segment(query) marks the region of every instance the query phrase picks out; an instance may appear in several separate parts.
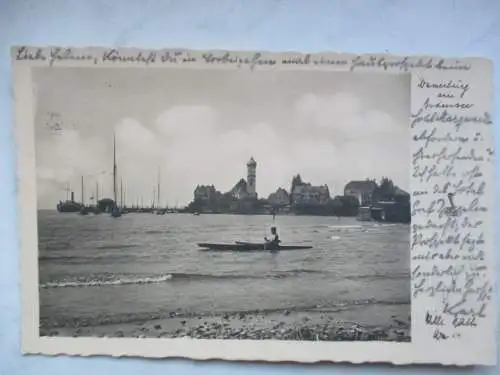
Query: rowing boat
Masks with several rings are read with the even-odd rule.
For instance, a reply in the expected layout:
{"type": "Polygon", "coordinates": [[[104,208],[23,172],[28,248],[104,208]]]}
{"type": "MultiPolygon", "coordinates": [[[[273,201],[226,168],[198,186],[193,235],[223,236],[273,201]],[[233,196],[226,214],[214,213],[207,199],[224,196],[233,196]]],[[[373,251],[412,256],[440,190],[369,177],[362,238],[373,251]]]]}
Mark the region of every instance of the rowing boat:
{"type": "Polygon", "coordinates": [[[252,251],[273,250],[278,251],[294,250],[298,250],[311,249],[313,246],[291,245],[280,245],[277,247],[264,243],[235,242],[237,243],[231,243],[224,244],[218,243],[200,243],[197,245],[205,250],[224,251],[252,251]]]}

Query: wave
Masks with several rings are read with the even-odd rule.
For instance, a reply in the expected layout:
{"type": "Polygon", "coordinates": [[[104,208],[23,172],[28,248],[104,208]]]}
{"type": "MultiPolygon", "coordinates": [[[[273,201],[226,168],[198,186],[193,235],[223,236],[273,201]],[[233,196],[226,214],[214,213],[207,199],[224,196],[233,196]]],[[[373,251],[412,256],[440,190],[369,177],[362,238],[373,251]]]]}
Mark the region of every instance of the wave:
{"type": "Polygon", "coordinates": [[[329,225],[328,228],[333,229],[354,229],[361,228],[364,226],[357,224],[359,225],[329,225]]]}
{"type": "Polygon", "coordinates": [[[408,271],[409,272],[389,273],[380,273],[361,275],[350,275],[342,277],[345,279],[352,280],[361,280],[365,279],[370,280],[378,280],[382,279],[391,280],[403,279],[408,278],[406,279],[410,280],[410,272],[408,271]]]}
{"type": "Polygon", "coordinates": [[[407,227],[407,225],[398,223],[390,223],[366,222],[363,224],[339,225],[328,225],[327,227],[328,229],[341,230],[359,230],[375,228],[381,228],[400,227],[404,226],[407,227]]]}
{"type": "Polygon", "coordinates": [[[124,244],[116,243],[118,244],[95,245],[95,241],[85,241],[81,243],[76,243],[68,241],[64,241],[56,240],[52,237],[53,238],[41,238],[39,248],[48,251],[54,251],[61,250],[80,249],[99,250],[116,249],[121,249],[136,248],[140,246],[136,244],[124,244]],[[89,246],[90,243],[93,246],[89,246]]]}
{"type": "MultiPolygon", "coordinates": [[[[133,254],[125,254],[121,253],[117,254],[100,254],[90,253],[86,256],[79,255],[77,256],[55,255],[40,255],[38,259],[41,262],[73,264],[89,264],[110,263],[114,264],[118,263],[141,262],[158,262],[158,256],[133,254]]],[[[168,257],[168,254],[160,254],[161,257],[168,257]]]]}
{"type": "Polygon", "coordinates": [[[49,281],[40,284],[40,288],[44,289],[59,288],[70,288],[93,287],[129,285],[154,284],[158,284],[170,282],[183,281],[235,280],[240,279],[283,279],[291,277],[299,277],[306,274],[314,274],[326,276],[332,276],[350,280],[366,279],[370,280],[387,279],[400,279],[409,278],[409,273],[377,274],[341,276],[334,272],[311,269],[292,269],[294,270],[279,271],[257,274],[213,274],[191,273],[170,273],[155,275],[114,274],[110,273],[75,276],[62,279],[49,281]]]}
{"type": "Polygon", "coordinates": [[[171,273],[159,275],[136,275],[104,274],[85,275],[77,277],[73,277],[73,279],[52,281],[41,284],[40,287],[45,289],[50,288],[85,287],[104,286],[108,286],[140,284],[157,284],[172,281],[206,280],[237,279],[275,279],[293,276],[298,276],[302,273],[321,273],[321,271],[309,270],[295,270],[262,274],[209,274],[187,273],[171,273]]]}
{"type": "Polygon", "coordinates": [[[190,273],[171,273],[159,275],[100,274],[83,275],[61,280],[50,281],[40,284],[41,288],[56,288],[79,287],[105,286],[139,284],[155,284],[173,281],[192,281],[215,280],[248,279],[280,279],[290,277],[297,277],[303,274],[321,274],[328,273],[328,271],[324,271],[309,269],[295,269],[287,271],[280,271],[258,274],[212,274],[190,273]]]}
{"type": "Polygon", "coordinates": [[[106,245],[96,246],[95,249],[103,250],[110,249],[122,249],[133,248],[137,248],[138,246],[139,245],[129,244],[118,244],[114,245],[106,245]]]}
{"type": "Polygon", "coordinates": [[[339,226],[331,225],[333,226],[328,226],[328,231],[331,232],[339,232],[343,233],[356,232],[360,232],[365,231],[369,228],[367,226],[357,225],[337,225],[339,226]]]}
{"type": "Polygon", "coordinates": [[[172,279],[172,275],[170,274],[165,275],[154,277],[127,277],[117,278],[105,280],[94,279],[90,279],[86,281],[62,281],[48,282],[40,285],[40,287],[45,289],[50,288],[58,288],[81,287],[106,286],[123,285],[137,284],[138,285],[143,284],[160,283],[168,281],[172,279]]]}

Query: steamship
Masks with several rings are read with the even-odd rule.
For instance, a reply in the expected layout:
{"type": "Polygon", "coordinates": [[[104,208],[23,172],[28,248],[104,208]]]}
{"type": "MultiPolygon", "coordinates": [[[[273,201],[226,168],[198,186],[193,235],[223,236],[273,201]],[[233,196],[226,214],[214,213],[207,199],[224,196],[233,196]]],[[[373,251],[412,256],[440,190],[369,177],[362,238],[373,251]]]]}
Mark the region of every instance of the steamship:
{"type": "Polygon", "coordinates": [[[63,201],[65,202],[61,201],[57,204],[57,211],[62,213],[66,213],[68,212],[72,213],[79,212],[82,210],[83,206],[81,203],[75,201],[74,196],[74,192],[71,192],[71,197],[69,200],[63,201]]]}

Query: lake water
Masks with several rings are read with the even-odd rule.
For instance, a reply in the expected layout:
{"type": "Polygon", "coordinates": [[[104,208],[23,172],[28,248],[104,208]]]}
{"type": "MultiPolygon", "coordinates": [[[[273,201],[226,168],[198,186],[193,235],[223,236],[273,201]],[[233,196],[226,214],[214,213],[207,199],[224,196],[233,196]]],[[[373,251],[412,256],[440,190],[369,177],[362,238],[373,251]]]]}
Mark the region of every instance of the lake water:
{"type": "Polygon", "coordinates": [[[192,314],[263,310],[276,311],[285,309],[304,310],[315,308],[333,309],[341,308],[345,317],[351,308],[368,305],[390,306],[397,305],[410,305],[409,244],[410,226],[402,224],[386,225],[373,222],[359,222],[352,218],[296,216],[276,216],[276,224],[283,244],[307,244],[314,249],[282,252],[222,253],[200,251],[195,244],[202,242],[262,241],[272,224],[272,216],[209,215],[167,214],[163,216],[133,213],[114,219],[105,214],[84,216],[40,210],[38,219],[39,245],[40,315],[42,324],[67,325],[80,319],[90,321],[92,325],[130,322],[168,316],[172,312],[192,314]]]}

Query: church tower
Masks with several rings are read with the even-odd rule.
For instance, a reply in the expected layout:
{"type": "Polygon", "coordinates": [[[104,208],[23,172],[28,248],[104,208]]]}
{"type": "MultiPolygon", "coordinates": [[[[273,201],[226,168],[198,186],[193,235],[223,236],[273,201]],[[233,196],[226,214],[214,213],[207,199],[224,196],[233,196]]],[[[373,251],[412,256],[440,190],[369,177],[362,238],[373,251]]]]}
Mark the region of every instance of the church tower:
{"type": "Polygon", "coordinates": [[[257,198],[256,187],[256,170],[257,164],[253,157],[251,157],[247,164],[247,192],[250,198],[257,198]]]}

